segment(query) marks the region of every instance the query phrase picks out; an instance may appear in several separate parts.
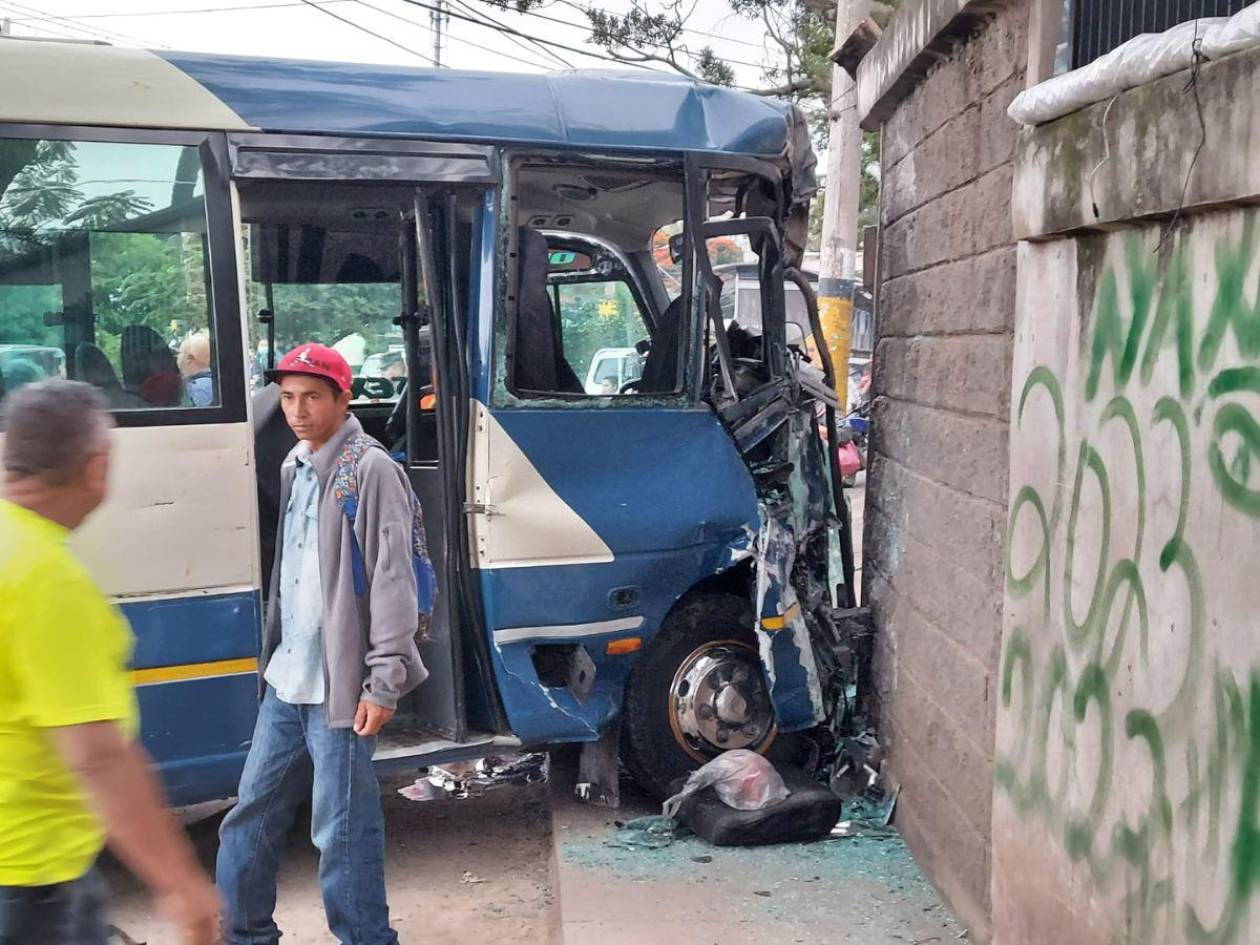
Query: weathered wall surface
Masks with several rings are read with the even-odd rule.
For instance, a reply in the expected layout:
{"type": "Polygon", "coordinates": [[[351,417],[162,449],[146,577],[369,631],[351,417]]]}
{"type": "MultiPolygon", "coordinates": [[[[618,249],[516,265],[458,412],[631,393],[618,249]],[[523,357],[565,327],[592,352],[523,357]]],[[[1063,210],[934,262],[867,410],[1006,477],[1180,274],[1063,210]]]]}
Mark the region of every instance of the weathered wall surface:
{"type": "Polygon", "coordinates": [[[1011,438],[1011,485],[1004,638],[1000,678],[993,852],[995,941],[1001,945],[1071,942],[1075,945],[1228,945],[1260,941],[1260,612],[1260,211],[1238,210],[1197,215],[1163,246],[1156,226],[1020,247],[1011,438]]]}
{"type": "Polygon", "coordinates": [[[1008,499],[1008,431],[1012,330],[1017,289],[1010,205],[1015,126],[1004,116],[1007,105],[1023,87],[1028,10],[1012,2],[952,51],[898,106],[883,128],[883,181],[878,333],[874,384],[876,396],[869,474],[864,598],[874,609],[878,630],[876,674],[883,742],[890,748],[891,777],[903,788],[896,819],[917,859],[976,941],[987,941],[990,921],[990,837],[995,713],[1002,620],[1003,549],[1008,499]]]}

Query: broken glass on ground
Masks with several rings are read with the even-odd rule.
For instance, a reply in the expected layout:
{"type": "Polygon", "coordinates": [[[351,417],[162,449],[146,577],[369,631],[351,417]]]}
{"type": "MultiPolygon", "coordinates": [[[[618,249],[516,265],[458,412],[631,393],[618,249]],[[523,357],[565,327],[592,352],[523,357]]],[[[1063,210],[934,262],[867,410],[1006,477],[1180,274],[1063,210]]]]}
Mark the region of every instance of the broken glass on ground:
{"type": "Polygon", "coordinates": [[[491,755],[481,759],[430,766],[426,774],[411,784],[399,789],[399,794],[413,801],[423,801],[479,797],[490,791],[507,786],[520,786],[546,782],[549,769],[549,756],[545,753],[491,755]]]}
{"type": "Polygon", "coordinates": [[[672,818],[661,815],[648,815],[631,820],[620,825],[614,838],[606,841],[606,845],[613,848],[631,850],[653,850],[662,849],[671,845],[680,832],[672,818]]]}

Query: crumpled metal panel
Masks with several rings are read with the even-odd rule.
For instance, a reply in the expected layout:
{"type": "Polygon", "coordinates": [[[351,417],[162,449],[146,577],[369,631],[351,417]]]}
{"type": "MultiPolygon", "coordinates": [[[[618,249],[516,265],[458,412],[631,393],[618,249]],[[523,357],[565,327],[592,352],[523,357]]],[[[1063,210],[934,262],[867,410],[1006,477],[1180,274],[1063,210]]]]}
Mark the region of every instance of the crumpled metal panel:
{"type": "Polygon", "coordinates": [[[791,470],[786,476],[776,475],[773,468],[753,472],[759,480],[761,526],[756,543],[755,607],[758,617],[757,636],[781,731],[795,731],[821,723],[826,715],[809,620],[811,612],[831,602],[823,583],[827,578],[826,564],[820,569],[805,557],[808,548],[820,535],[826,548],[831,520],[828,497],[829,481],[815,425],[812,399],[794,405],[782,434],[786,442],[786,454],[776,466],[791,470]]]}

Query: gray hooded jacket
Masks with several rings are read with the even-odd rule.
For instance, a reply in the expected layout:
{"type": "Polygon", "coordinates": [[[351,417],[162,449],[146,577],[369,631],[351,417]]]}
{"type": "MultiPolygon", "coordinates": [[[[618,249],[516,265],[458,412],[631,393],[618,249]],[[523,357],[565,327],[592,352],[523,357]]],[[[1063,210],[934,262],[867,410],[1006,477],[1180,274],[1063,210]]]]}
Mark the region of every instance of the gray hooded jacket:
{"type": "MultiPolygon", "coordinates": [[[[319,561],[323,584],[323,646],[327,720],[331,728],[351,728],[360,698],[393,710],[400,699],[428,677],[415,643],[419,622],[416,585],[412,562],[411,528],[415,498],[403,469],[382,450],[370,449],[363,456],[358,466],[359,500],[354,529],[364,562],[369,591],[361,596],[355,593],[351,561],[351,525],[330,487],[337,460],[348,438],[363,431],[358,419],[350,415],[335,435],[311,457],[320,485],[318,520],[319,561]]],[[[277,539],[272,570],[268,612],[264,622],[259,673],[260,696],[265,689],[264,672],[281,639],[279,584],[284,541],[277,539]]],[[[280,471],[279,517],[276,534],[281,537],[295,470],[294,450],[285,458],[280,471]]]]}

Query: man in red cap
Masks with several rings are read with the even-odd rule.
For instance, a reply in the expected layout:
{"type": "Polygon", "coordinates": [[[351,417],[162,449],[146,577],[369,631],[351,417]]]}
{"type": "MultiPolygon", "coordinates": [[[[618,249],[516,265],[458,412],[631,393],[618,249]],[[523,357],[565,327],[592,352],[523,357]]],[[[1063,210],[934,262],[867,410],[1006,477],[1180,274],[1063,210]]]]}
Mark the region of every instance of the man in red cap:
{"type": "Polygon", "coordinates": [[[277,541],[260,658],[260,709],[235,806],[221,828],[216,880],[226,903],[225,938],[228,945],[275,945],[281,935],[273,919],[280,850],[299,807],[308,798],[312,804],[312,839],[320,852],[319,876],[329,928],[342,945],[397,945],[385,897],[382,813],[372,759],[377,734],[394,713],[398,700],[426,677],[415,642],[419,622],[412,531],[416,500],[403,471],[348,411],[352,374],[345,358],[327,346],[311,343],[294,348],[267,377],[279,384],[281,410],[299,442],[282,464],[277,541]],[[354,513],[346,505],[349,491],[354,491],[354,513]]]}

